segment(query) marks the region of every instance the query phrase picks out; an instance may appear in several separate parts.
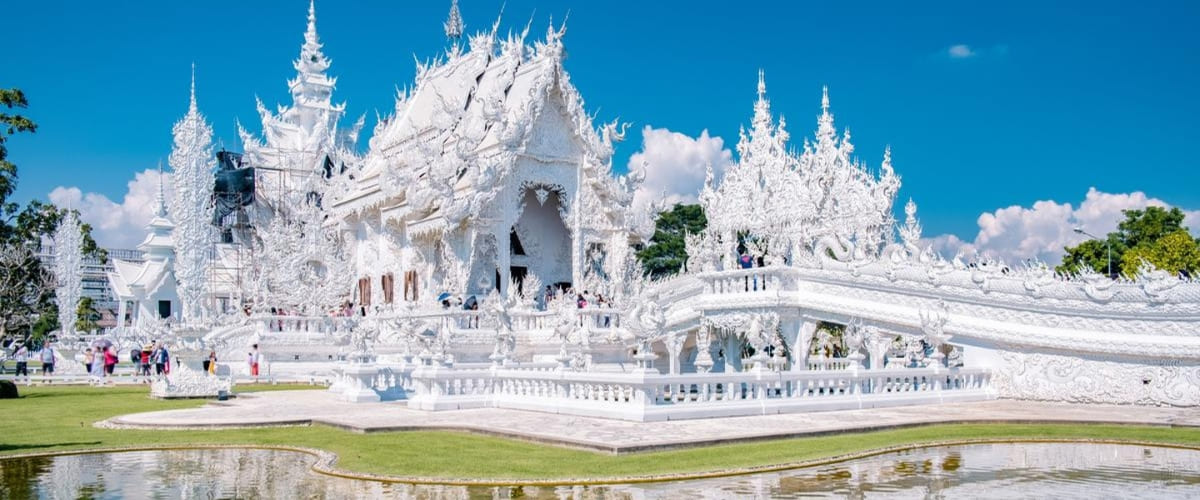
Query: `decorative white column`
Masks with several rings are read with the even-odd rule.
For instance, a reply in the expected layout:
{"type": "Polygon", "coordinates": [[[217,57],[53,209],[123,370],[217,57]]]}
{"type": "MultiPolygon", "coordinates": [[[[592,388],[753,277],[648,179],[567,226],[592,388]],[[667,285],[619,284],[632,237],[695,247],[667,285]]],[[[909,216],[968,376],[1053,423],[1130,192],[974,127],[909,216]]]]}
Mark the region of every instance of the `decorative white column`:
{"type": "Polygon", "coordinates": [[[741,350],[742,344],[741,340],[736,334],[730,333],[724,337],[724,360],[726,373],[739,372],[742,370],[741,350]]]}
{"type": "MultiPolygon", "coordinates": [[[[499,288],[501,297],[506,297],[508,292],[508,286],[511,280],[511,236],[506,232],[502,237],[499,233],[494,235],[497,249],[497,267],[499,271],[500,279],[499,288]]],[[[511,231],[511,225],[505,228],[501,228],[501,231],[511,231]]]]}
{"type": "Polygon", "coordinates": [[[678,333],[666,338],[664,343],[667,348],[670,360],[670,374],[681,374],[681,368],[680,355],[687,337],[686,334],[678,333]]]}
{"type": "MultiPolygon", "coordinates": [[[[792,347],[791,352],[791,371],[802,371],[807,370],[807,361],[811,347],[812,340],[817,327],[817,322],[810,319],[803,319],[796,329],[794,338],[790,339],[789,344],[792,347]]],[[[787,332],[791,329],[784,329],[787,332]]]]}
{"type": "Polygon", "coordinates": [[[697,354],[695,364],[696,368],[699,373],[708,373],[715,364],[711,355],[711,334],[709,326],[702,324],[697,331],[696,344],[697,354]]]}
{"type": "Polygon", "coordinates": [[[122,328],[126,327],[125,320],[125,316],[127,309],[127,301],[119,297],[117,322],[118,328],[122,328]]]}
{"type": "Polygon", "coordinates": [[[867,327],[865,343],[869,356],[870,369],[877,370],[885,368],[886,362],[886,354],[893,344],[894,339],[894,335],[875,327],[867,327]]]}

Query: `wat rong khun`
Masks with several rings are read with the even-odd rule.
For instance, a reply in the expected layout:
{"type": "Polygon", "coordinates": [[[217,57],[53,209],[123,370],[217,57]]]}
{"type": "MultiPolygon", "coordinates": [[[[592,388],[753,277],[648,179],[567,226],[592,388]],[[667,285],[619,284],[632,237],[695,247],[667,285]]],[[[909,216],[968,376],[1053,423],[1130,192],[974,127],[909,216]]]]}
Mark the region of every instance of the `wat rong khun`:
{"type": "MultiPolygon", "coordinates": [[[[430,429],[461,430],[616,453],[950,422],[1078,422],[1200,426],[1200,283],[1145,265],[1134,275],[1115,279],[1089,270],[1064,276],[1045,264],[941,256],[922,243],[916,203],[907,201],[902,222],[891,215],[900,183],[889,150],[876,168],[857,161],[849,134],[836,132],[828,90],[820,97],[815,135],[796,145],[771,109],[764,74],[759,73],[751,120],[737,144],[737,160],[717,182],[711,172],[698,198],[708,225],[686,239],[686,261],[677,275],[650,279],[634,251],[649,241],[659,207],[632,203],[645,171],[614,175],[610,159],[626,128],[615,122],[596,125],[563,65],[565,25],[552,25],[534,42],[528,28],[501,36],[498,26],[464,39],[456,6],[446,27],[450,48],[425,64],[373,131],[364,153],[357,146],[363,119],[343,127],[344,105],[333,102],[334,86],[311,7],[294,79],[287,81],[293,103],[273,111],[258,102],[262,133],[240,130],[243,152],[213,154],[212,133],[193,89],[185,116],[174,126],[173,187],[163,189],[137,261],[116,260],[108,278],[126,322],[99,337],[71,331],[73,307],[63,307],[55,374],[25,378],[30,384],[141,383],[128,373],[98,379],[74,361],[84,348],[103,342],[124,353],[158,340],[177,361],[168,375],[152,377],[151,394],[159,398],[235,398],[217,405],[115,416],[96,424],[105,429],[152,429],[164,434],[196,429],[328,425],[362,431],[430,429]],[[241,394],[236,382],[327,384],[324,390],[241,394]],[[212,370],[200,369],[211,350],[218,361],[212,370]]],[[[79,298],[79,242],[65,235],[54,243],[59,300],[79,298]]]]}

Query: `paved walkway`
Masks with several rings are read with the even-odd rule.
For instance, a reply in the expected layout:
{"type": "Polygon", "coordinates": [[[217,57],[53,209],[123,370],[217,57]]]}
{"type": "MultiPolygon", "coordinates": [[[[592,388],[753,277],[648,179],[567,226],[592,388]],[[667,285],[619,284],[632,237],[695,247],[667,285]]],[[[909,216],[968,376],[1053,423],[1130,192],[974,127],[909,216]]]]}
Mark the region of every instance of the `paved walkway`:
{"type": "Polygon", "coordinates": [[[504,409],[482,409],[430,412],[408,409],[404,402],[354,403],[339,401],[335,394],[322,391],[282,391],[245,394],[227,402],[212,402],[202,408],[130,414],[108,420],[104,426],[172,429],[325,424],[360,432],[436,429],[468,431],[546,443],[618,453],[731,442],[805,436],[940,423],[985,422],[1072,422],[1137,424],[1200,427],[1200,412],[1194,409],[1070,404],[1007,400],[904,407],[641,423],[504,409]]]}

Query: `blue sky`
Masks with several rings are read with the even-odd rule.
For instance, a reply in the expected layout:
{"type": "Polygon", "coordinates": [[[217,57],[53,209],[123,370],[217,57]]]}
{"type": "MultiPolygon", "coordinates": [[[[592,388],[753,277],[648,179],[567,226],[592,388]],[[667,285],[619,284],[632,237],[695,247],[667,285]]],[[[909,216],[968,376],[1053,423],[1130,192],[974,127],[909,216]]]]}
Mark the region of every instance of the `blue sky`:
{"type": "MultiPolygon", "coordinates": [[[[916,198],[927,235],[954,234],[967,241],[977,240],[979,215],[1016,204],[1033,212],[1039,199],[1078,207],[1092,186],[1102,193],[1134,193],[1184,208],[1200,208],[1200,161],[1195,151],[1200,132],[1200,34],[1200,2],[938,2],[789,2],[780,4],[628,1],[557,2],[508,0],[501,30],[519,30],[530,18],[539,37],[551,16],[560,21],[569,11],[566,66],[592,111],[605,121],[618,117],[635,125],[614,162],[620,169],[642,146],[641,127],[663,128],[693,137],[706,130],[732,149],[739,125],[749,123],[757,69],[765,69],[774,111],[786,114],[795,142],[815,128],[821,85],[829,85],[838,127],[851,127],[859,156],[875,167],[887,143],[904,182],[900,199],[916,198]]],[[[0,74],[0,87],[21,87],[32,102],[27,114],[40,124],[39,133],[11,140],[11,158],[21,168],[17,199],[45,198],[57,186],[73,186],[120,201],[134,175],[169,155],[171,124],[185,112],[191,62],[196,62],[199,104],[228,148],[238,150],[235,119],[256,130],[255,95],[269,106],[288,101],[285,84],[302,40],[307,1],[253,2],[220,0],[201,2],[19,2],[6,6],[1,26],[10,42],[0,74]]],[[[319,32],[339,80],[335,98],[347,101],[350,115],[367,114],[369,131],[377,111],[391,110],[396,87],[412,82],[415,59],[432,57],[445,46],[441,25],[450,2],[325,2],[317,1],[319,32]]],[[[470,32],[489,27],[500,9],[500,1],[462,0],[461,7],[470,32]]]]}

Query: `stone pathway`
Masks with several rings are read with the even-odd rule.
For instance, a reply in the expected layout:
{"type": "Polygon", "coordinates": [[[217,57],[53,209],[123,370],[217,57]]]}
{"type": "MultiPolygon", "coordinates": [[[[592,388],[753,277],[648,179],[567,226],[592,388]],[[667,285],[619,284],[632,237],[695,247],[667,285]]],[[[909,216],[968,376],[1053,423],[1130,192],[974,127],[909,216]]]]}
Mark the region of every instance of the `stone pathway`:
{"type": "Polygon", "coordinates": [[[165,429],[209,428],[325,424],[359,432],[442,429],[468,431],[551,444],[618,453],[732,442],[807,436],[938,423],[987,422],[1067,422],[1135,424],[1200,427],[1200,412],[1195,409],[1071,404],[1004,400],[936,405],[640,423],[634,422],[494,408],[433,412],[407,409],[404,402],[352,403],[340,401],[335,394],[324,391],[282,391],[245,394],[226,402],[214,402],[200,408],[142,413],[120,416],[101,423],[105,426],[165,429]]]}

